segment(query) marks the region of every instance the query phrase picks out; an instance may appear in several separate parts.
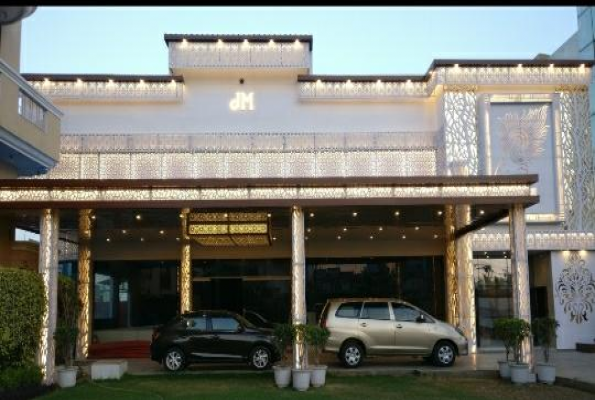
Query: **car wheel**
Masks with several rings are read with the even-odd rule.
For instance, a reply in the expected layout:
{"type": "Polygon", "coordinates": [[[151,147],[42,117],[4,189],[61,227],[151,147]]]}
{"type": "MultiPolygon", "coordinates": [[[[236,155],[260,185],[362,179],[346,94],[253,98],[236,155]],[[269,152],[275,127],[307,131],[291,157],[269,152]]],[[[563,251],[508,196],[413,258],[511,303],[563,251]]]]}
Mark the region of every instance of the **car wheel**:
{"type": "Polygon", "coordinates": [[[166,370],[173,372],[182,370],[185,366],[185,356],[182,350],[178,348],[171,348],[166,352],[163,360],[163,364],[166,370]]]}
{"type": "Polygon", "coordinates": [[[362,363],[364,355],[364,350],[362,346],[356,342],[348,342],[341,347],[340,356],[341,361],[345,367],[350,368],[356,368],[362,363]]]}
{"type": "Polygon", "coordinates": [[[249,358],[250,365],[257,370],[263,370],[269,368],[271,364],[271,353],[269,349],[263,346],[256,346],[251,352],[249,358]]]}
{"type": "Polygon", "coordinates": [[[433,355],[432,354],[434,365],[442,367],[449,367],[453,365],[455,361],[456,356],[454,347],[451,343],[443,341],[444,342],[438,342],[434,348],[433,355]]]}

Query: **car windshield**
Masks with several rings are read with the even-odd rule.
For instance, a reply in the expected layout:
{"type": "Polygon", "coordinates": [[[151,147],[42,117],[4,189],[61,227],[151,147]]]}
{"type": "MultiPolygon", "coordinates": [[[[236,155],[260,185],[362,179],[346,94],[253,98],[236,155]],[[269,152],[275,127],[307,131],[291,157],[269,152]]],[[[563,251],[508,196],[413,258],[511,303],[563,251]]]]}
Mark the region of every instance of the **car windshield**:
{"type": "Polygon", "coordinates": [[[242,316],[240,315],[238,315],[234,317],[236,317],[244,327],[253,328],[253,329],[257,329],[259,328],[242,316]]]}

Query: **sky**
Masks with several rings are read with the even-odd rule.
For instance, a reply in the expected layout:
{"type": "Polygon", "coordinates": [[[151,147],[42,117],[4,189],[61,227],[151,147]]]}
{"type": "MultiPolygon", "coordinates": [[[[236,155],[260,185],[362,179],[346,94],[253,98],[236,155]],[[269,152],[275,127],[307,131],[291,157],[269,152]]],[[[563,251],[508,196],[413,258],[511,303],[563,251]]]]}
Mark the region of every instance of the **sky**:
{"type": "Polygon", "coordinates": [[[23,21],[21,60],[21,73],[161,74],[168,74],[167,48],[163,39],[164,33],[225,34],[310,34],[314,36],[312,74],[424,74],[434,58],[532,58],[539,53],[551,54],[577,30],[576,7],[204,7],[38,7],[34,14],[23,21]]]}

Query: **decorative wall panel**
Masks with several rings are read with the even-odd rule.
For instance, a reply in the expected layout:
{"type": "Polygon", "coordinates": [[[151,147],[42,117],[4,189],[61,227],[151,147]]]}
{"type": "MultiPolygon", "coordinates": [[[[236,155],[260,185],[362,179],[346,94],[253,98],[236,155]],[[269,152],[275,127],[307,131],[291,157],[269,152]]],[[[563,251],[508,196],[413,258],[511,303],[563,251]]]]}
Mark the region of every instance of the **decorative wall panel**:
{"type": "Polygon", "coordinates": [[[587,230],[591,231],[595,229],[595,203],[594,174],[589,105],[589,96],[586,88],[560,87],[560,95],[562,150],[564,200],[566,208],[565,213],[567,230],[587,230]]]}
{"type": "Polygon", "coordinates": [[[448,175],[476,175],[478,172],[478,147],[477,124],[477,106],[476,87],[454,86],[445,88],[443,99],[443,115],[444,145],[446,167],[448,175]]]}
{"type": "Polygon", "coordinates": [[[221,43],[169,42],[169,68],[305,68],[309,69],[311,65],[311,53],[308,44],[302,43],[221,43]]]}
{"type": "Polygon", "coordinates": [[[592,343],[595,330],[595,252],[589,251],[560,251],[551,253],[551,277],[553,286],[554,308],[555,318],[560,324],[557,337],[557,349],[576,350],[576,343],[592,343]]]}
{"type": "MultiPolygon", "coordinates": [[[[529,250],[595,250],[595,234],[591,232],[586,232],[546,230],[536,231],[533,230],[527,233],[526,243],[529,250]]],[[[509,249],[510,238],[508,233],[473,233],[473,251],[505,251],[509,249]]]]}

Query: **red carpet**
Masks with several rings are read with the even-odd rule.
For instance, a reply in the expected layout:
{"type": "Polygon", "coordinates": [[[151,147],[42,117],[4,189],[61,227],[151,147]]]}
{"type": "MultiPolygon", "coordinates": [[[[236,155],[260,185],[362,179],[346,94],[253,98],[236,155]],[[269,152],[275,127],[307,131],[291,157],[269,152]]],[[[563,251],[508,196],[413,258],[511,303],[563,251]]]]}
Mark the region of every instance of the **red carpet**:
{"type": "Polygon", "coordinates": [[[150,341],[121,341],[117,342],[95,343],[90,345],[89,352],[89,358],[98,359],[129,358],[150,358],[150,341]]]}

